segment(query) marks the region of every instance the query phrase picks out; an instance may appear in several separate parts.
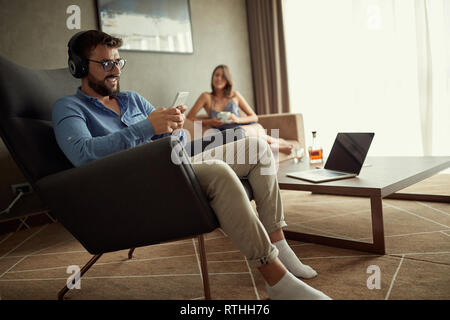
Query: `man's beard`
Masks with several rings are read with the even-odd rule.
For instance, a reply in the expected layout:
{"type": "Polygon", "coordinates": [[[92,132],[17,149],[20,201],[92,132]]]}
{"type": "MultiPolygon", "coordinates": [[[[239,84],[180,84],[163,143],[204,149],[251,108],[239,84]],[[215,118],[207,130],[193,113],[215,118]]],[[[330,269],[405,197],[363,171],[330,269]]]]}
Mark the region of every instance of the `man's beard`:
{"type": "Polygon", "coordinates": [[[112,96],[118,94],[120,91],[119,77],[117,77],[117,85],[116,89],[109,89],[105,84],[106,79],[114,76],[109,76],[102,81],[100,81],[96,80],[93,76],[89,74],[88,77],[88,84],[90,88],[91,88],[97,93],[102,96],[112,96]]]}

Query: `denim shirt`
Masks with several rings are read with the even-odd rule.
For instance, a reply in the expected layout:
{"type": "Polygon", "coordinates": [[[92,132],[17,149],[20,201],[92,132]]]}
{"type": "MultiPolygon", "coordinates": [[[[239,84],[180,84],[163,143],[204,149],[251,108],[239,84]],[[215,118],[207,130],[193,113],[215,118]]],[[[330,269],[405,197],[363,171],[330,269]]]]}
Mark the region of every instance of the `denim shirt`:
{"type": "MultiPolygon", "coordinates": [[[[122,91],[115,96],[120,106],[120,115],[107,108],[97,99],[84,94],[79,87],[75,95],[60,98],[54,104],[52,116],[54,130],[57,142],[62,151],[75,167],[89,162],[138,145],[170,135],[170,134],[155,135],[154,129],[147,116],[156,109],[144,98],[134,91],[122,91]]],[[[178,136],[184,146],[186,142],[185,131],[176,129],[173,134],[178,136]]]]}

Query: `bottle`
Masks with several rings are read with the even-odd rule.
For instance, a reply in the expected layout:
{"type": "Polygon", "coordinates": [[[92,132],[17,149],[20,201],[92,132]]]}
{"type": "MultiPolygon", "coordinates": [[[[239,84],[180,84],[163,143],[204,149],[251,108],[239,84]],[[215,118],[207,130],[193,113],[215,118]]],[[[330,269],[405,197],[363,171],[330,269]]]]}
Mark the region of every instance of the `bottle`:
{"type": "Polygon", "coordinates": [[[312,134],[313,137],[312,142],[308,149],[309,152],[310,164],[315,164],[322,163],[323,159],[323,150],[321,146],[317,143],[316,138],[316,131],[313,131],[312,134]]]}

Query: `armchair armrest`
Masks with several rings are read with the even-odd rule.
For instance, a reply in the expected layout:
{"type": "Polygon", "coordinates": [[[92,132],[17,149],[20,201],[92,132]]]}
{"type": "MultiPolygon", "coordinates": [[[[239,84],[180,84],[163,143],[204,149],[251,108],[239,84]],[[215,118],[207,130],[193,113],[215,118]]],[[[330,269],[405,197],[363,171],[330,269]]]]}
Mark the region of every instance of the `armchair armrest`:
{"type": "Polygon", "coordinates": [[[279,137],[288,140],[295,140],[299,142],[304,149],[305,147],[304,126],[302,114],[280,113],[278,114],[258,115],[258,121],[264,128],[268,130],[268,134],[270,135],[270,129],[279,129],[279,137]]]}
{"type": "Polygon", "coordinates": [[[174,137],[166,137],[153,142],[111,155],[76,168],[69,169],[43,178],[36,183],[38,194],[44,199],[55,216],[91,254],[95,254],[142,246],[189,236],[196,235],[214,230],[218,225],[217,219],[200,187],[188,158],[179,140],[174,137]]]}

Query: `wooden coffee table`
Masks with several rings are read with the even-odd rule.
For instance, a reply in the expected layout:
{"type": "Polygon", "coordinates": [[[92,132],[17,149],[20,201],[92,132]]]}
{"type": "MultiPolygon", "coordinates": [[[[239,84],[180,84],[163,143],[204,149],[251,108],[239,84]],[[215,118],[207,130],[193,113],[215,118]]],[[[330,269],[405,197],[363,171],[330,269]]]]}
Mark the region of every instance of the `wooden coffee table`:
{"type": "Polygon", "coordinates": [[[368,157],[358,177],[322,183],[313,183],[293,178],[287,177],[285,173],[311,169],[307,157],[300,162],[296,160],[285,161],[279,164],[278,179],[280,189],[310,191],[314,193],[350,196],[358,196],[370,198],[371,206],[372,227],[373,243],[369,243],[284,230],[287,239],[316,243],[336,247],[345,248],[381,254],[385,254],[385,245],[383,220],[382,199],[395,199],[440,202],[450,203],[450,195],[440,195],[405,193],[397,193],[401,190],[425,179],[445,169],[450,167],[450,157],[368,157]]]}

